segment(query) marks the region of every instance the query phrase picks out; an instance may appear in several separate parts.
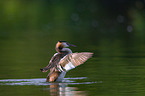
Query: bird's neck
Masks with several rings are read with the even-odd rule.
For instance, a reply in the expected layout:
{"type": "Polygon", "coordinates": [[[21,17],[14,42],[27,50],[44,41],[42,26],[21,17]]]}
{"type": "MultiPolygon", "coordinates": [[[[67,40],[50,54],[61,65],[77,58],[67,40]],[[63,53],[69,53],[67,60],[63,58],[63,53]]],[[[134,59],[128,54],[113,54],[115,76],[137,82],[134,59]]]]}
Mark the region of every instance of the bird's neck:
{"type": "Polygon", "coordinates": [[[56,51],[59,53],[63,53],[68,54],[72,53],[71,49],[67,48],[56,48],[56,51]]]}

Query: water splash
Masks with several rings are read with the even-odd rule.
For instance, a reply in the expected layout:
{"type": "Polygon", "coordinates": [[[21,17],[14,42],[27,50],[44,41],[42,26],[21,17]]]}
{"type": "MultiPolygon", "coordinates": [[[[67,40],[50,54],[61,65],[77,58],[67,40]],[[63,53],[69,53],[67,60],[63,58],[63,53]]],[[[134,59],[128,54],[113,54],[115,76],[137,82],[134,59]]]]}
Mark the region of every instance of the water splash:
{"type": "MultiPolygon", "coordinates": [[[[0,80],[0,85],[35,85],[42,86],[53,85],[55,84],[54,83],[53,83],[46,82],[46,78],[37,78],[33,79],[6,79],[0,80]]],[[[84,84],[89,84],[98,83],[102,83],[100,82],[95,82],[97,81],[93,82],[76,82],[76,80],[80,80],[87,79],[87,77],[76,77],[74,78],[64,78],[64,80],[60,83],[55,83],[56,84],[59,84],[60,86],[63,85],[68,85],[69,83],[69,85],[84,84]]]]}

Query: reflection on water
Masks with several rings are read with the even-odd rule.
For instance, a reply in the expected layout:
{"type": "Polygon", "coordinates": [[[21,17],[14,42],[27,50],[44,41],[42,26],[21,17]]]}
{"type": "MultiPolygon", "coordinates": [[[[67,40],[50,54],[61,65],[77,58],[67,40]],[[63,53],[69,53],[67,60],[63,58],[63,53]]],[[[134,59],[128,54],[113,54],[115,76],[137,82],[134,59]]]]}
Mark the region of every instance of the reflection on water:
{"type": "Polygon", "coordinates": [[[78,94],[82,94],[80,95],[85,96],[86,94],[86,92],[84,91],[76,91],[79,89],[76,87],[67,87],[67,85],[66,84],[62,84],[61,86],[58,84],[54,84],[50,85],[50,94],[53,95],[63,95],[67,96],[74,95],[74,96],[78,94]]]}
{"type": "Polygon", "coordinates": [[[88,84],[99,83],[103,83],[101,82],[76,82],[76,80],[80,80],[87,79],[86,77],[78,77],[74,78],[64,78],[64,80],[62,82],[58,83],[53,83],[45,82],[46,80],[46,78],[29,79],[6,79],[0,80],[0,85],[10,85],[14,86],[19,85],[23,86],[27,85],[31,85],[44,86],[50,86],[42,89],[46,91],[49,91],[50,95],[66,95],[64,96],[74,95],[74,96],[78,94],[82,94],[80,95],[85,96],[86,94],[86,92],[84,91],[79,91],[79,88],[75,87],[68,87],[68,85],[84,84],[88,84]]]}

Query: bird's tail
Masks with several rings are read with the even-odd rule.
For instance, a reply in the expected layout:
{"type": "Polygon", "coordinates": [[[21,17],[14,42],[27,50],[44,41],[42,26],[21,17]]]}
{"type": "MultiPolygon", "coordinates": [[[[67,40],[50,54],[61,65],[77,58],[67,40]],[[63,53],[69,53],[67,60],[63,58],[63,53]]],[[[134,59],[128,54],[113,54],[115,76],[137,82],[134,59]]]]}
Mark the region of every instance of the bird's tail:
{"type": "Polygon", "coordinates": [[[46,72],[50,69],[46,67],[42,68],[39,70],[42,72],[46,72]]]}

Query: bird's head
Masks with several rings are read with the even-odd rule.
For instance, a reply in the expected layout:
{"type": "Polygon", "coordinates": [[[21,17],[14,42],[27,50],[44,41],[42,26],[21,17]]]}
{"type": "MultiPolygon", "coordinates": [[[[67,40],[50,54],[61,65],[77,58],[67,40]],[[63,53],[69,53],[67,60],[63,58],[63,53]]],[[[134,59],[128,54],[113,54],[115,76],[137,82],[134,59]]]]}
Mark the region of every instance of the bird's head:
{"type": "Polygon", "coordinates": [[[56,45],[56,48],[61,49],[63,48],[73,46],[71,47],[76,47],[76,46],[65,41],[58,41],[56,45]]]}

